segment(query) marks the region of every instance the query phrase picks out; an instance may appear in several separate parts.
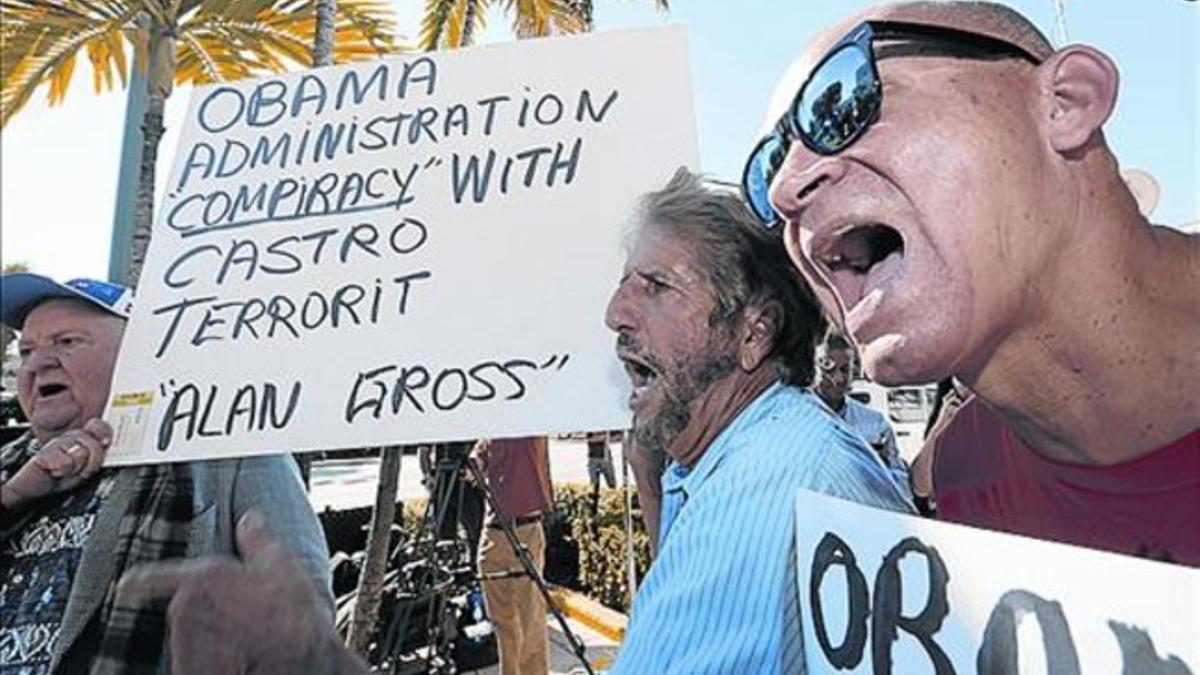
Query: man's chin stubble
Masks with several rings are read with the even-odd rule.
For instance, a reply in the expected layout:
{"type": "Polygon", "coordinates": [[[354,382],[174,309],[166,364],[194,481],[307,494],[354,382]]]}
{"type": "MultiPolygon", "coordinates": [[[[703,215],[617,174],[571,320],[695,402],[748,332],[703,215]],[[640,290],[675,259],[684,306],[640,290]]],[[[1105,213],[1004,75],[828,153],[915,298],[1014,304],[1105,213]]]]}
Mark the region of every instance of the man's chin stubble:
{"type": "Polygon", "coordinates": [[[672,456],[669,451],[675,440],[691,421],[691,404],[706,393],[714,384],[732,371],[736,363],[733,354],[726,353],[691,367],[678,364],[675,372],[679,374],[671,385],[664,389],[664,405],[651,419],[635,426],[634,433],[639,444],[645,448],[672,456]]]}

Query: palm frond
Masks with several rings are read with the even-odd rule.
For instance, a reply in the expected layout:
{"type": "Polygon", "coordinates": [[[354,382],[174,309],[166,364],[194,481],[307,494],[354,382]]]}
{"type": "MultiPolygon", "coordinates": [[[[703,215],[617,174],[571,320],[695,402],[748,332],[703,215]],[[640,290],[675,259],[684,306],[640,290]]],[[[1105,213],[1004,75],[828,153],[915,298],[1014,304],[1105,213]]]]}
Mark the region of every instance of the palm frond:
{"type": "Polygon", "coordinates": [[[94,90],[96,94],[114,87],[114,73],[124,87],[127,81],[128,65],[125,51],[126,47],[124,32],[119,24],[113,23],[96,39],[90,41],[85,45],[92,66],[94,90]]]}
{"type": "Polygon", "coordinates": [[[443,29],[443,34],[442,47],[447,48],[456,48],[461,46],[462,35],[463,31],[466,6],[465,5],[466,0],[456,0],[452,5],[447,15],[446,24],[443,29]]]}
{"type": "Polygon", "coordinates": [[[426,0],[426,7],[422,18],[418,41],[418,46],[421,50],[428,51],[435,50],[441,46],[443,33],[455,0],[426,0]]]}
{"type": "Polygon", "coordinates": [[[50,105],[56,105],[62,101],[69,86],[77,60],[78,50],[73,50],[66,53],[63,58],[49,74],[49,86],[48,101],[50,105]]]}
{"type": "Polygon", "coordinates": [[[223,58],[222,57],[237,56],[227,49],[222,49],[223,43],[218,40],[202,40],[194,31],[180,35],[176,55],[176,71],[175,78],[177,83],[190,82],[204,83],[213,82],[221,82],[227,79],[222,75],[220,62],[237,63],[237,58],[223,58]]]}
{"type": "MultiPolygon", "coordinates": [[[[181,34],[193,35],[207,45],[211,41],[224,42],[233,58],[224,58],[217,62],[219,69],[226,75],[225,79],[237,79],[253,72],[280,71],[286,69],[286,63],[309,65],[311,60],[309,41],[304,37],[274,25],[269,21],[234,22],[220,17],[207,15],[198,18],[196,23],[188,26],[181,34]],[[244,65],[247,69],[243,74],[237,73],[244,65]]],[[[211,80],[194,80],[200,83],[211,80]]],[[[207,51],[215,51],[211,45],[207,51]]]]}
{"type": "Polygon", "coordinates": [[[554,0],[549,3],[549,14],[552,27],[551,34],[575,34],[585,32],[589,29],[588,20],[583,13],[568,0],[554,0]]]}
{"type": "Polygon", "coordinates": [[[558,34],[572,34],[586,31],[588,27],[586,21],[568,0],[505,0],[505,9],[513,15],[513,32],[521,39],[558,34]]]}
{"type": "Polygon", "coordinates": [[[0,22],[3,38],[0,48],[0,126],[4,125],[29,99],[37,88],[44,84],[48,86],[48,100],[52,105],[61,102],[69,89],[79,52],[85,50],[93,70],[93,86],[98,91],[113,87],[118,77],[123,84],[127,81],[126,30],[143,5],[139,1],[101,0],[3,0],[0,4],[0,22]]]}
{"type": "MultiPolygon", "coordinates": [[[[0,87],[0,129],[24,105],[41,84],[49,84],[49,101],[52,105],[60,102],[67,91],[78,53],[91,41],[99,37],[105,39],[110,26],[104,24],[69,34],[57,31],[44,33],[45,42],[39,42],[37,52],[15,56],[24,60],[23,64],[13,66],[13,70],[0,87]]],[[[8,62],[9,54],[0,54],[0,58],[8,62]]],[[[3,52],[7,52],[10,46],[5,43],[3,52]]]]}
{"type": "Polygon", "coordinates": [[[335,62],[339,63],[409,50],[412,46],[399,43],[396,38],[396,22],[389,4],[372,0],[340,0],[337,5],[334,50],[335,62]]]}

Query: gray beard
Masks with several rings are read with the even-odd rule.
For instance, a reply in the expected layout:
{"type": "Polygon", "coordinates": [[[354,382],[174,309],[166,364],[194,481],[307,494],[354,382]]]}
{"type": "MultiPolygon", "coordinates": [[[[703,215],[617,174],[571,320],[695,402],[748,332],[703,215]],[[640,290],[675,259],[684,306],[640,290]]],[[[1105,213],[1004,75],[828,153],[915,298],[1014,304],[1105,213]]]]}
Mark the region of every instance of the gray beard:
{"type": "Polygon", "coordinates": [[[671,379],[664,385],[664,405],[649,419],[635,419],[634,424],[634,435],[639,445],[649,450],[670,455],[667,451],[678,436],[691,422],[690,404],[705,393],[713,384],[733,371],[736,361],[732,352],[725,352],[713,357],[691,365],[677,360],[671,379]]]}

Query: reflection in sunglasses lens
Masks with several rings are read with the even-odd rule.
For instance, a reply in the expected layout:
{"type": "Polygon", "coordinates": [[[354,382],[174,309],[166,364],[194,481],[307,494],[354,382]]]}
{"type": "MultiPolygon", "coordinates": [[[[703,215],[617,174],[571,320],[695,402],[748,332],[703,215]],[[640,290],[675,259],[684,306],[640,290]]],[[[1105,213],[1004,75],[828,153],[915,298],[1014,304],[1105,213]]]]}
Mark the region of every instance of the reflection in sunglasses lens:
{"type": "Polygon", "coordinates": [[[787,149],[787,142],[779,134],[773,134],[761,140],[748,162],[743,179],[743,189],[748,203],[759,220],[770,227],[774,225],[778,219],[769,200],[769,189],[775,173],[781,164],[787,149]]]}
{"type": "Polygon", "coordinates": [[[869,55],[860,46],[851,44],[843,47],[829,57],[811,77],[798,100],[794,110],[797,126],[815,150],[825,153],[835,153],[853,140],[871,120],[879,104],[879,89],[869,55]]]}

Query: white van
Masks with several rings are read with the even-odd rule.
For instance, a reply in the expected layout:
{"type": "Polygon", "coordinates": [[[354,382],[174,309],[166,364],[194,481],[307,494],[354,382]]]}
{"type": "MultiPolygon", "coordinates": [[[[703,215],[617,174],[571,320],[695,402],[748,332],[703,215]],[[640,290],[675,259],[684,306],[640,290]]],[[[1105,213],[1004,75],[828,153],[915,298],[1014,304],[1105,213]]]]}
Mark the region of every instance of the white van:
{"type": "Polygon", "coordinates": [[[886,387],[864,379],[858,379],[851,384],[849,396],[884,415],[894,429],[901,458],[910,464],[920,450],[927,421],[932,412],[937,390],[936,384],[916,386],[886,387]]]}

